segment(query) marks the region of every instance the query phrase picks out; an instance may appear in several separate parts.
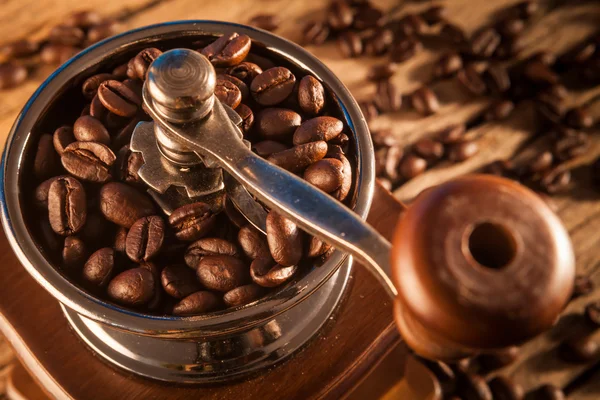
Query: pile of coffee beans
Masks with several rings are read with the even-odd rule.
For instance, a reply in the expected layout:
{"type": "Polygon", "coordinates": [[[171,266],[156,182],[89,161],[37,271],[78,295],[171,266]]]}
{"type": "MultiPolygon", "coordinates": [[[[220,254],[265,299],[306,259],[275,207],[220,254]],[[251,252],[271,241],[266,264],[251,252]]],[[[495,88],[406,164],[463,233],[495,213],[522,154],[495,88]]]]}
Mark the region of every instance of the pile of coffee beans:
{"type": "Polygon", "coordinates": [[[0,89],[6,89],[15,87],[25,82],[32,72],[41,65],[46,64],[55,66],[62,64],[84,48],[119,32],[121,28],[120,24],[115,20],[103,17],[95,11],[82,11],[71,14],[62,22],[51,29],[47,37],[39,41],[35,41],[28,39],[23,39],[8,43],[0,46],[0,89]]]}
{"type": "MultiPolygon", "coordinates": [[[[251,226],[226,198],[215,207],[196,199],[176,209],[168,217],[148,193],[137,172],[144,161],[140,153],[132,152],[128,146],[134,127],[139,121],[151,120],[142,108],[141,91],[149,66],[166,48],[145,48],[125,63],[81,80],[80,114],[68,124],[55,127],[54,133],[41,133],[32,162],[33,173],[38,183],[33,192],[32,230],[37,231],[44,248],[59,270],[74,282],[98,297],[141,312],[187,316],[248,304],[324,262],[334,250],[331,246],[306,234],[289,220],[271,211],[266,220],[267,237],[251,226]]],[[[235,109],[243,119],[242,130],[255,152],[275,164],[298,175],[340,201],[350,201],[354,169],[346,153],[351,145],[341,113],[331,94],[317,78],[285,63],[274,55],[270,58],[253,52],[249,36],[233,33],[204,41],[205,46],[195,49],[208,58],[217,70],[216,98],[235,109]]]]}

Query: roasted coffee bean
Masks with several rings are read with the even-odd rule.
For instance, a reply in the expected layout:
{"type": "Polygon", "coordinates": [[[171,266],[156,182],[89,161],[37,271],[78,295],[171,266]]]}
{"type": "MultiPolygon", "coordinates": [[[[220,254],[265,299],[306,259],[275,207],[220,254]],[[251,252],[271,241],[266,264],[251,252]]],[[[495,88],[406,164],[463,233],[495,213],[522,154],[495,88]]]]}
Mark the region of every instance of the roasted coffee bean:
{"type": "Polygon", "coordinates": [[[311,237],[307,247],[306,254],[307,257],[312,258],[318,257],[324,254],[331,249],[332,246],[313,236],[311,237]]]}
{"type": "Polygon", "coordinates": [[[497,100],[492,102],[488,108],[484,113],[483,117],[485,121],[499,121],[507,118],[511,114],[515,107],[515,105],[512,101],[508,100],[497,100]]]}
{"type": "Polygon", "coordinates": [[[163,219],[158,216],[143,217],[136,221],[131,227],[128,232],[126,240],[126,253],[130,259],[136,262],[149,261],[160,251],[163,243],[165,232],[165,225],[163,219]]]}
{"type": "Polygon", "coordinates": [[[329,141],[329,144],[333,145],[337,145],[341,147],[344,152],[346,152],[350,143],[350,139],[349,136],[344,133],[340,133],[339,135],[329,141]]]}
{"type": "Polygon", "coordinates": [[[216,216],[207,204],[202,202],[195,202],[197,203],[188,204],[178,208],[169,216],[169,223],[174,230],[177,238],[184,241],[194,241],[200,239],[208,234],[215,224],[216,216]]]}
{"type": "Polygon", "coordinates": [[[497,25],[497,29],[500,34],[504,37],[513,38],[519,35],[525,28],[525,21],[522,19],[514,17],[506,19],[502,21],[497,25]]]}
{"type": "Polygon", "coordinates": [[[436,161],[442,158],[444,154],[444,147],[442,143],[428,138],[424,138],[416,142],[413,147],[415,152],[418,155],[429,161],[436,161]]]}
{"type": "Polygon", "coordinates": [[[87,214],[86,195],[84,188],[79,181],[72,177],[60,177],[51,183],[48,192],[48,211],[49,219],[52,229],[58,234],[64,236],[69,236],[78,232],[84,226],[87,214]]]}
{"type": "Polygon", "coordinates": [[[289,148],[282,143],[270,140],[265,140],[252,145],[252,150],[260,156],[265,158],[269,156],[274,153],[280,152],[289,148]]]}
{"type": "Polygon", "coordinates": [[[199,291],[192,294],[183,299],[174,306],[173,311],[173,315],[186,316],[190,316],[202,314],[210,312],[220,308],[221,302],[217,296],[213,293],[208,291],[199,291]]]}
{"type": "Polygon", "coordinates": [[[463,141],[452,145],[448,151],[448,159],[453,162],[461,162],[466,160],[476,155],[479,151],[479,146],[477,142],[471,141],[463,141]]]}
{"type": "Polygon", "coordinates": [[[499,33],[493,28],[489,27],[479,31],[475,33],[471,39],[471,45],[470,49],[472,54],[480,57],[487,58],[491,57],[494,53],[499,45],[501,41],[501,37],[499,33]]]}
{"type": "Polygon", "coordinates": [[[249,85],[256,76],[260,75],[263,71],[258,65],[250,62],[246,61],[233,66],[226,69],[226,74],[234,77],[239,79],[248,85],[249,85]]]}
{"type": "Polygon", "coordinates": [[[89,114],[90,115],[101,121],[105,120],[107,115],[109,114],[109,111],[104,107],[97,94],[92,100],[90,103],[90,107],[89,114]]]}
{"type": "Polygon", "coordinates": [[[86,246],[84,242],[79,238],[75,236],[69,236],[65,238],[64,246],[62,252],[62,260],[63,262],[62,267],[69,271],[78,270],[82,268],[87,259],[88,255],[86,246]]]}
{"type": "Polygon", "coordinates": [[[238,241],[245,255],[252,260],[263,257],[270,257],[269,248],[264,235],[251,225],[244,225],[240,230],[238,234],[238,241]]]}
{"type": "Polygon", "coordinates": [[[258,113],[256,117],[255,129],[262,138],[269,140],[281,140],[289,142],[296,129],[301,125],[302,119],[299,114],[289,109],[279,108],[266,108],[258,113]]]}
{"type": "Polygon", "coordinates": [[[57,128],[53,135],[53,145],[55,149],[59,156],[63,156],[62,155],[65,149],[71,143],[75,142],[75,138],[73,134],[73,129],[69,126],[62,126],[57,128]]]}
{"type": "Polygon", "coordinates": [[[248,25],[255,26],[262,29],[269,31],[273,31],[277,30],[279,26],[281,21],[279,16],[274,14],[260,14],[253,17],[249,20],[248,25]]]}
{"type": "Polygon", "coordinates": [[[61,161],[64,168],[74,176],[83,180],[94,182],[105,182],[111,179],[111,168],[116,159],[115,155],[109,148],[102,144],[93,142],[74,142],[66,147],[61,157],[61,161]]]}
{"type": "Polygon", "coordinates": [[[85,34],[83,30],[77,27],[73,26],[61,25],[57,25],[52,28],[48,34],[48,38],[49,42],[54,43],[65,45],[76,46],[81,45],[85,38],[85,34]]]}
{"type": "Polygon", "coordinates": [[[79,52],[79,48],[68,45],[49,43],[42,48],[40,53],[40,57],[43,63],[50,64],[62,64],[68,60],[77,53],[79,52]]]}
{"type": "Polygon", "coordinates": [[[302,28],[302,36],[301,43],[309,45],[311,44],[316,45],[321,45],[328,39],[330,31],[328,26],[324,23],[319,21],[310,21],[302,28]]]}
{"type": "Polygon", "coordinates": [[[582,132],[578,132],[577,134],[565,137],[554,143],[553,150],[553,154],[558,160],[565,161],[575,158],[586,153],[590,146],[591,142],[589,136],[582,132]]]}
{"type": "Polygon", "coordinates": [[[417,36],[424,33],[427,27],[427,25],[423,19],[419,15],[413,14],[407,14],[399,20],[397,28],[400,34],[405,37],[410,37],[417,36]]]}
{"type": "Polygon", "coordinates": [[[402,160],[404,153],[401,147],[397,146],[392,146],[387,150],[385,159],[383,167],[383,172],[392,182],[396,182],[399,178],[398,173],[398,168],[401,160],[402,160]]]}
{"type": "Polygon", "coordinates": [[[53,143],[53,136],[48,134],[44,134],[40,136],[33,164],[33,170],[36,178],[40,180],[46,179],[57,174],[60,170],[57,155],[54,150],[53,143]]]}
{"type": "Polygon", "coordinates": [[[519,18],[527,19],[531,18],[539,9],[539,5],[537,0],[527,0],[516,4],[511,7],[519,18]]]}
{"type": "Polygon", "coordinates": [[[397,64],[393,62],[386,62],[388,63],[376,65],[371,68],[367,76],[367,79],[377,82],[380,81],[388,80],[394,75],[398,68],[397,64]]]}
{"type": "Polygon", "coordinates": [[[438,380],[443,392],[446,393],[451,393],[455,391],[456,385],[456,377],[455,373],[451,367],[447,364],[443,362],[439,361],[433,361],[418,357],[418,361],[425,365],[429,371],[431,371],[437,380],[438,380]]]}
{"type": "Polygon", "coordinates": [[[304,173],[304,179],[316,187],[328,193],[330,193],[338,189],[341,185],[343,181],[343,165],[341,161],[331,158],[325,158],[319,161],[318,161],[307,168],[304,173]]]}
{"type": "Polygon", "coordinates": [[[412,93],[410,97],[411,103],[413,108],[419,113],[423,115],[430,115],[434,114],[439,110],[440,106],[438,99],[436,95],[429,87],[423,86],[412,93]]]}
{"type": "Polygon", "coordinates": [[[49,189],[52,183],[58,179],[62,177],[67,177],[67,175],[62,175],[60,176],[56,176],[48,179],[39,184],[36,188],[34,194],[34,202],[35,206],[39,208],[40,210],[47,211],[48,207],[48,195],[49,189]]]}
{"type": "Polygon", "coordinates": [[[342,184],[339,189],[331,193],[331,195],[340,201],[343,201],[348,195],[350,191],[352,184],[352,169],[351,165],[346,157],[340,147],[336,145],[331,145],[326,154],[328,158],[333,158],[337,159],[342,162],[343,166],[343,172],[344,178],[342,184]]]}
{"type": "Polygon", "coordinates": [[[203,257],[198,264],[196,272],[198,279],[206,288],[222,292],[227,292],[235,288],[245,284],[248,280],[248,266],[239,258],[226,255],[213,255],[203,257]]]}
{"type": "Polygon", "coordinates": [[[381,10],[372,6],[367,3],[359,4],[354,15],[354,19],[352,25],[352,27],[360,31],[361,30],[372,29],[382,25],[384,21],[383,14],[381,10]]]}
{"type": "Polygon", "coordinates": [[[536,400],[566,400],[566,396],[561,389],[558,388],[551,384],[545,384],[537,389],[531,393],[532,395],[531,397],[536,400]]]}
{"type": "Polygon", "coordinates": [[[467,40],[466,34],[464,30],[458,26],[447,22],[446,22],[441,25],[439,36],[456,45],[460,45],[464,44],[467,40]]]}
{"type": "Polygon", "coordinates": [[[327,116],[323,116],[310,119],[301,124],[295,131],[293,137],[293,145],[300,145],[312,142],[324,141],[328,141],[336,137],[340,134],[344,127],[342,121],[336,118],[327,116]]]}
{"type": "Polygon", "coordinates": [[[492,400],[493,396],[491,391],[485,380],[479,375],[460,373],[458,379],[457,388],[457,392],[464,400],[492,400]]]}
{"type": "Polygon", "coordinates": [[[384,173],[386,161],[387,153],[389,148],[387,147],[382,147],[384,148],[380,148],[375,151],[375,173],[377,177],[382,177],[384,173]]]}
{"type": "Polygon", "coordinates": [[[237,33],[232,33],[228,34],[225,34],[202,50],[201,53],[209,59],[214,66],[219,67],[227,67],[238,64],[244,60],[250,51],[251,43],[251,39],[246,35],[240,35],[237,33]]]}
{"type": "Polygon", "coordinates": [[[28,72],[26,67],[21,65],[14,64],[14,63],[9,62],[7,63],[0,64],[0,89],[6,89],[15,87],[21,84],[26,80],[28,76],[28,72]]]}
{"type": "Polygon", "coordinates": [[[119,227],[115,236],[113,247],[114,250],[121,253],[125,253],[126,249],[126,240],[128,231],[127,229],[123,227],[119,227]]]}
{"type": "Polygon", "coordinates": [[[326,17],[329,27],[334,30],[342,30],[347,28],[351,26],[353,22],[354,17],[354,13],[352,9],[346,1],[342,0],[333,0],[326,11],[326,17]]]}
{"type": "Polygon", "coordinates": [[[483,168],[482,173],[489,174],[499,176],[509,176],[513,171],[513,167],[512,163],[508,160],[497,160],[488,164],[483,168]]]}
{"type": "Polygon", "coordinates": [[[466,126],[463,124],[458,124],[456,125],[452,125],[440,131],[437,135],[437,139],[444,144],[454,144],[460,142],[466,130],[466,126]]]}
{"type": "Polygon", "coordinates": [[[378,29],[373,35],[366,39],[364,45],[364,49],[366,54],[372,56],[379,56],[385,54],[390,48],[394,40],[394,35],[390,29],[378,29]]]}
{"type": "Polygon", "coordinates": [[[357,57],[363,53],[363,45],[362,41],[360,37],[357,33],[350,31],[346,31],[339,35],[337,40],[337,44],[340,51],[343,57],[348,58],[357,57]]]}
{"type": "Polygon", "coordinates": [[[302,257],[303,251],[303,232],[290,220],[272,211],[267,215],[266,224],[267,240],[272,258],[280,265],[289,266],[297,265],[302,257]]]}
{"type": "Polygon", "coordinates": [[[582,275],[576,275],[574,282],[573,292],[572,294],[573,298],[586,295],[591,293],[595,288],[594,284],[589,277],[582,275]]]}
{"type": "Polygon", "coordinates": [[[244,133],[249,133],[252,128],[254,124],[254,115],[252,109],[244,104],[239,104],[235,110],[242,119],[242,123],[241,128],[244,133]]]}
{"type": "Polygon", "coordinates": [[[537,85],[544,86],[556,85],[559,81],[559,76],[547,65],[541,61],[535,60],[527,63],[524,68],[523,75],[528,80],[537,85]]]}
{"type": "Polygon", "coordinates": [[[584,42],[578,45],[577,45],[559,57],[557,61],[558,66],[566,69],[575,65],[580,65],[584,64],[590,60],[598,50],[598,44],[591,42],[584,42]]]}
{"type": "Polygon", "coordinates": [[[517,58],[524,49],[520,41],[516,39],[518,38],[504,37],[500,44],[496,49],[492,57],[497,60],[506,61],[517,58]]]}
{"type": "Polygon", "coordinates": [[[103,18],[100,14],[94,11],[85,10],[77,12],[68,15],[64,21],[64,25],[69,26],[74,26],[82,28],[89,28],[102,22],[103,18]]]}
{"type": "Polygon", "coordinates": [[[546,172],[542,177],[540,181],[541,188],[550,194],[558,193],[567,189],[570,184],[571,180],[571,171],[568,169],[564,169],[560,165],[546,172]]]}
{"type": "Polygon", "coordinates": [[[441,79],[447,78],[453,76],[460,70],[463,68],[463,62],[462,58],[459,53],[451,52],[445,54],[439,58],[435,65],[433,70],[433,74],[434,78],[441,79]]]}
{"type": "Polygon", "coordinates": [[[409,154],[403,158],[399,165],[399,171],[402,177],[408,180],[413,178],[423,173],[427,168],[427,162],[425,159],[409,154]]]}
{"type": "Polygon", "coordinates": [[[117,21],[105,21],[92,27],[88,30],[86,36],[88,44],[92,44],[112,36],[120,32],[122,28],[121,24],[117,21]]]}
{"type": "Polygon", "coordinates": [[[583,106],[579,106],[569,110],[565,116],[565,121],[568,126],[578,129],[584,129],[589,128],[593,126],[595,122],[593,115],[591,115],[587,107],[583,106]]]}
{"type": "MultiPolygon", "coordinates": [[[[235,85],[238,88],[241,95],[241,101],[247,101],[249,97],[250,92],[248,87],[246,83],[236,77],[226,74],[218,74],[217,77],[217,85],[219,85],[219,81],[222,80],[228,81],[235,85]]],[[[228,96],[225,98],[231,98],[232,94],[228,88],[228,96]]]]}
{"type": "Polygon", "coordinates": [[[378,82],[377,87],[376,96],[374,101],[376,106],[381,113],[386,113],[395,112],[399,110],[402,104],[402,98],[397,89],[395,85],[387,80],[378,82]]]}
{"type": "Polygon", "coordinates": [[[82,276],[86,283],[93,287],[101,288],[107,286],[115,269],[115,258],[114,249],[106,247],[98,250],[91,255],[84,266],[82,276]]]}
{"type": "Polygon", "coordinates": [[[458,81],[471,93],[478,96],[483,95],[487,92],[487,87],[481,75],[473,65],[468,65],[459,71],[458,71],[456,76],[458,81]]]}
{"type": "Polygon", "coordinates": [[[368,100],[366,101],[361,101],[358,103],[362,113],[368,123],[371,121],[379,115],[379,111],[378,111],[374,101],[368,100]]]}
{"type": "Polygon", "coordinates": [[[594,360],[600,357],[600,346],[597,340],[596,340],[590,335],[586,335],[584,336],[575,336],[564,341],[561,345],[559,351],[561,358],[565,361],[575,363],[586,363],[594,360]]]}
{"type": "Polygon", "coordinates": [[[420,16],[428,25],[432,26],[440,23],[444,21],[447,13],[445,7],[440,5],[436,5],[427,9],[420,14],[420,16]]]}
{"type": "Polygon", "coordinates": [[[423,44],[419,40],[410,37],[406,37],[396,42],[392,47],[390,54],[390,59],[395,62],[401,63],[410,59],[423,49],[423,44]]]}
{"type": "Polygon", "coordinates": [[[497,65],[491,65],[483,72],[483,78],[487,86],[489,91],[496,94],[501,94],[506,92],[510,89],[511,83],[510,78],[507,71],[504,67],[497,65]]]}
{"type": "Polygon", "coordinates": [[[515,382],[510,378],[506,376],[497,376],[491,380],[488,385],[493,395],[493,400],[522,400],[524,397],[524,391],[521,385],[515,382]]]}
{"type": "Polygon", "coordinates": [[[250,87],[251,92],[255,100],[260,104],[266,106],[271,106],[279,103],[286,99],[293,91],[296,79],[294,75],[287,68],[281,67],[274,67],[265,71],[252,80],[250,87]]]}
{"type": "Polygon", "coordinates": [[[327,143],[324,141],[317,141],[295,146],[290,149],[271,154],[271,155],[266,159],[274,164],[291,172],[300,172],[310,165],[324,158],[328,149],[327,143]]]}
{"type": "Polygon", "coordinates": [[[212,238],[206,238],[200,239],[194,242],[187,247],[184,257],[186,264],[191,268],[196,269],[200,260],[205,256],[216,255],[226,255],[234,257],[239,257],[240,255],[238,248],[235,244],[223,239],[214,237],[212,238]]]}
{"type": "Polygon", "coordinates": [[[189,268],[179,265],[172,265],[164,268],[161,273],[160,278],[162,286],[166,293],[175,298],[181,299],[201,290],[201,287],[197,279],[195,272],[189,268]]]}
{"type": "Polygon", "coordinates": [[[132,63],[132,67],[135,72],[135,76],[139,79],[143,81],[146,79],[148,69],[150,65],[157,58],[163,53],[158,48],[146,48],[138,53],[133,59],[132,63]]]}
{"type": "Polygon", "coordinates": [[[112,139],[111,148],[115,150],[115,151],[130,143],[132,134],[135,128],[140,121],[138,118],[132,118],[129,123],[122,128],[114,135],[112,139]]]}
{"type": "Polygon", "coordinates": [[[153,297],[156,289],[155,278],[149,270],[145,268],[138,267],[124,271],[112,279],[108,286],[107,293],[110,299],[119,304],[134,307],[139,307],[149,302],[153,297]]]}
{"type": "Polygon", "coordinates": [[[108,80],[99,85],[98,92],[98,97],[106,109],[115,114],[125,117],[133,117],[141,104],[141,100],[135,92],[121,82],[114,80],[108,80]]]}
{"type": "Polygon", "coordinates": [[[73,134],[76,140],[83,142],[97,142],[106,145],[110,144],[110,136],[108,131],[99,120],[91,116],[80,116],[75,122],[73,128],[73,134]]]}
{"type": "Polygon", "coordinates": [[[85,80],[82,86],[82,92],[85,98],[90,100],[94,98],[98,91],[98,87],[105,81],[115,79],[114,75],[107,73],[100,73],[95,75],[94,75],[89,78],[85,80]]]}
{"type": "Polygon", "coordinates": [[[527,168],[529,173],[534,174],[543,172],[548,170],[552,166],[554,159],[553,154],[549,151],[544,151],[539,154],[534,158],[530,161],[527,168]]]}
{"type": "Polygon", "coordinates": [[[115,163],[116,169],[115,175],[120,180],[127,183],[136,184],[141,182],[138,172],[141,167],[144,163],[144,160],[142,154],[138,152],[133,152],[130,150],[128,144],[120,149],[115,163]]]}
{"type": "Polygon", "coordinates": [[[585,315],[588,321],[595,327],[600,327],[600,301],[596,301],[587,305],[585,309],[585,315]]]}
{"type": "Polygon", "coordinates": [[[216,98],[224,104],[232,108],[236,108],[240,103],[242,99],[242,95],[240,90],[235,84],[228,80],[224,79],[217,79],[217,81],[214,94],[216,98]]]}
{"type": "Polygon", "coordinates": [[[33,55],[38,52],[39,48],[39,44],[34,41],[26,39],[21,39],[4,45],[0,47],[0,54],[6,59],[24,58],[33,55]]]}
{"type": "Polygon", "coordinates": [[[153,203],[146,194],[126,184],[117,182],[110,182],[101,187],[100,194],[100,209],[105,218],[118,225],[129,229],[136,221],[143,217],[155,214],[156,209],[153,203]]]}
{"type": "Polygon", "coordinates": [[[250,276],[255,283],[263,287],[276,287],[284,283],[293,277],[298,268],[296,265],[287,267],[275,263],[275,261],[269,257],[261,257],[263,258],[258,258],[253,261],[250,267],[250,276]]]}
{"type": "Polygon", "coordinates": [[[301,79],[298,85],[298,104],[304,113],[315,116],[321,113],[325,106],[326,102],[326,97],[324,88],[320,81],[310,75],[307,75],[301,79]]]}
{"type": "Polygon", "coordinates": [[[230,307],[236,307],[245,305],[250,303],[260,298],[263,294],[264,290],[261,286],[254,284],[249,284],[242,286],[238,287],[229,291],[224,295],[223,299],[226,305],[230,307]]]}
{"type": "Polygon", "coordinates": [[[520,355],[520,349],[516,346],[512,346],[496,350],[491,352],[483,353],[477,358],[482,367],[489,371],[499,369],[509,365],[513,363],[518,359],[520,355]]]}

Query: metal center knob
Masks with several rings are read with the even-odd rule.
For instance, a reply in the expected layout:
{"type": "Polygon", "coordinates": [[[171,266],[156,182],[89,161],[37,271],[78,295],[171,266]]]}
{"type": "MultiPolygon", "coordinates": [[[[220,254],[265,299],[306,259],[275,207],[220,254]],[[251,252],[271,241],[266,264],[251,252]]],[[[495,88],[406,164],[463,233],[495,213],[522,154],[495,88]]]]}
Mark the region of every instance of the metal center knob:
{"type": "Polygon", "coordinates": [[[214,68],[208,59],[198,52],[187,49],[175,49],[166,52],[159,56],[150,66],[146,83],[148,91],[155,109],[167,120],[173,123],[184,123],[203,118],[211,111],[214,101],[214,92],[216,84],[216,74],[214,68]]]}

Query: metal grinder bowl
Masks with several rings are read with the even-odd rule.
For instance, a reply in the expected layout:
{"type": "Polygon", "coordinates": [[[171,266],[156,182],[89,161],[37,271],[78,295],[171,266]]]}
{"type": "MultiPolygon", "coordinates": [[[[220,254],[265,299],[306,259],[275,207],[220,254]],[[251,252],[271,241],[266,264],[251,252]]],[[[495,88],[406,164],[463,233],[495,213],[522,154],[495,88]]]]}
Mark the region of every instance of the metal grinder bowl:
{"type": "Polygon", "coordinates": [[[351,141],[348,157],[355,168],[354,184],[348,199],[353,210],[364,219],[368,213],[374,190],[374,154],[367,125],[354,98],[336,76],[315,57],[298,45],[268,32],[239,24],[211,21],[182,21],[155,25],[127,32],[99,43],[81,52],[54,72],[30,98],[11,129],[2,157],[1,216],[4,229],[13,249],[28,272],[59,302],[75,331],[100,355],[112,363],[128,370],[151,378],[175,382],[200,383],[228,381],[251,373],[280,361],[305,344],[327,321],[341,299],[349,277],[351,258],[336,250],[322,266],[308,270],[293,281],[265,297],[248,305],[194,317],[159,316],[135,312],[101,300],[86,292],[66,278],[51,262],[34,236],[27,213],[31,206],[26,195],[31,193],[31,167],[39,135],[44,132],[51,132],[63,122],[75,119],[78,114],[77,101],[83,101],[80,86],[84,79],[94,74],[120,65],[146,47],[172,48],[179,47],[197,48],[223,34],[234,32],[248,35],[252,40],[252,53],[277,58],[279,64],[299,72],[310,73],[322,82],[329,94],[328,100],[337,104],[340,118],[344,118],[351,141]]]}

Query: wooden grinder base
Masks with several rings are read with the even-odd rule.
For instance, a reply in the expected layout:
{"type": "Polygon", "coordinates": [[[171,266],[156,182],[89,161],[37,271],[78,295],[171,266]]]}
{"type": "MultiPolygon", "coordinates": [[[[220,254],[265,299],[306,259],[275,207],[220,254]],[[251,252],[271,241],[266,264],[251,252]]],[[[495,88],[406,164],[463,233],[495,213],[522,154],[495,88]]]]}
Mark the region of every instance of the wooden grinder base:
{"type": "MultiPolygon", "coordinates": [[[[392,302],[373,277],[361,266],[355,265],[347,294],[335,316],[306,347],[281,364],[247,380],[216,386],[176,386],[145,379],[114,368],[95,356],[69,327],[57,301],[36,283],[19,263],[3,234],[0,238],[0,270],[3,277],[0,281],[0,332],[6,336],[25,366],[54,397],[81,399],[173,399],[206,398],[215,399],[236,398],[281,399],[338,398],[353,388],[400,339],[393,321],[392,302]]],[[[403,205],[395,200],[390,193],[377,184],[368,222],[389,239],[399,216],[404,209],[403,205]]],[[[397,360],[400,367],[404,360],[397,360]]]]}

